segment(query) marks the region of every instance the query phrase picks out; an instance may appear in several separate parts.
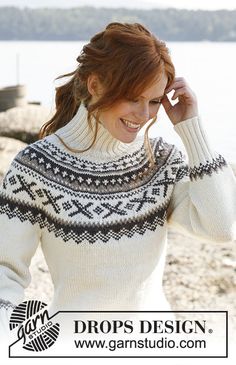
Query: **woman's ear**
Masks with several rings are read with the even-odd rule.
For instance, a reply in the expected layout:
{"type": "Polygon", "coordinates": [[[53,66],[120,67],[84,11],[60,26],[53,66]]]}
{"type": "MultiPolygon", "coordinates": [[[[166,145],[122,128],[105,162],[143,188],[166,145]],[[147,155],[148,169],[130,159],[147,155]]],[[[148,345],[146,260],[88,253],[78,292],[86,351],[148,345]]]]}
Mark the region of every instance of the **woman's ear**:
{"type": "Polygon", "coordinates": [[[87,81],[87,87],[88,91],[91,95],[92,96],[97,97],[101,96],[102,92],[102,87],[98,79],[97,75],[93,74],[90,74],[87,81]]]}

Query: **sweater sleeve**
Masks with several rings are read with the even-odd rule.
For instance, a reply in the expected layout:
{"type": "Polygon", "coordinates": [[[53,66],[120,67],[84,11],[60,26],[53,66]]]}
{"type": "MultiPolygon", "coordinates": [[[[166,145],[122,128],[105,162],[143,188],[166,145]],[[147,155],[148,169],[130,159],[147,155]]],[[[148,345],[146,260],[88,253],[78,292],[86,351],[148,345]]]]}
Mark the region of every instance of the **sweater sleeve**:
{"type": "Polygon", "coordinates": [[[180,161],[175,184],[167,211],[167,221],[177,229],[193,236],[216,242],[224,242],[236,240],[236,179],[232,169],[223,156],[211,149],[200,118],[195,117],[181,122],[174,126],[174,128],[181,138],[185,147],[188,157],[188,164],[186,157],[181,151],[177,151],[177,157],[180,161]]]}
{"type": "Polygon", "coordinates": [[[39,227],[36,223],[36,210],[33,193],[36,184],[21,162],[20,152],[13,161],[9,169],[0,185],[0,337],[8,334],[9,322],[10,314],[15,306],[24,300],[24,289],[30,284],[31,276],[29,270],[31,259],[37,248],[40,237],[40,231],[39,227]]]}

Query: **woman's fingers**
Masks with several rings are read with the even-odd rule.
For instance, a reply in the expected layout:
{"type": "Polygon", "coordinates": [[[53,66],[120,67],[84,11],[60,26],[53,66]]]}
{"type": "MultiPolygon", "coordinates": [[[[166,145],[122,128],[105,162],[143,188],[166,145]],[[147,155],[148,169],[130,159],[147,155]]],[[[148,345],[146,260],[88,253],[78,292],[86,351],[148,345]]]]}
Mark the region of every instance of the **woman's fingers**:
{"type": "Polygon", "coordinates": [[[171,85],[165,89],[165,95],[162,99],[162,104],[168,116],[173,124],[179,123],[180,121],[191,118],[194,116],[198,115],[197,99],[195,93],[191,89],[184,78],[180,77],[179,78],[175,78],[171,85]],[[174,90],[173,95],[170,100],[167,94],[172,90],[174,90]],[[178,102],[173,105],[172,106],[171,101],[177,99],[175,98],[179,98],[178,102]]]}
{"type": "Polygon", "coordinates": [[[173,100],[180,96],[185,96],[187,98],[192,98],[193,95],[191,93],[189,89],[185,86],[181,88],[176,90],[171,99],[173,100]]]}
{"type": "Polygon", "coordinates": [[[179,78],[175,78],[173,83],[164,91],[167,93],[169,93],[171,90],[179,88],[186,86],[187,86],[187,83],[185,79],[180,77],[179,78]]]}

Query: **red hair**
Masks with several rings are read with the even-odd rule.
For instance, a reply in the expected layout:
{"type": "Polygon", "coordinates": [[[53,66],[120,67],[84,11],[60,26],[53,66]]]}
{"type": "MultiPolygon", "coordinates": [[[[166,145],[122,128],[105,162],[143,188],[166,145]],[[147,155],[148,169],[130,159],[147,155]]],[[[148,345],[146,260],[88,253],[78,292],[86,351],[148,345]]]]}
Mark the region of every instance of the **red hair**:
{"type": "MultiPolygon", "coordinates": [[[[82,101],[88,108],[88,122],[91,127],[91,112],[98,111],[108,108],[118,101],[127,97],[132,99],[137,97],[154,82],[159,80],[161,76],[165,73],[168,79],[167,87],[171,84],[175,76],[175,70],[165,43],[157,38],[147,29],[142,25],[138,23],[133,24],[113,22],[107,25],[105,30],[94,35],[88,44],[84,45],[82,50],[77,59],[78,63],[77,69],[71,73],[62,75],[57,78],[70,77],[68,82],[56,88],[56,111],[52,119],[45,123],[40,130],[39,139],[53,133],[65,125],[74,117],[82,101]],[[88,106],[91,96],[87,88],[87,81],[90,74],[96,74],[105,91],[97,103],[88,106]]],[[[88,149],[92,146],[96,139],[96,131],[94,139],[88,149]]],[[[153,123],[151,123],[146,130],[148,130],[153,123]]]]}

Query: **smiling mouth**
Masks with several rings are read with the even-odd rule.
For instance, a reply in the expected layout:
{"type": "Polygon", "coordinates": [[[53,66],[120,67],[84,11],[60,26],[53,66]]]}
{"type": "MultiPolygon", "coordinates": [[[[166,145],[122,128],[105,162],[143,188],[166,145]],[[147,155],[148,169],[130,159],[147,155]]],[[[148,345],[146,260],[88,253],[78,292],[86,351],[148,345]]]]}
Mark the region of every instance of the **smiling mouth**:
{"type": "Polygon", "coordinates": [[[141,127],[141,124],[139,124],[133,123],[125,119],[120,118],[121,122],[129,129],[134,131],[138,131],[141,127]]]}

